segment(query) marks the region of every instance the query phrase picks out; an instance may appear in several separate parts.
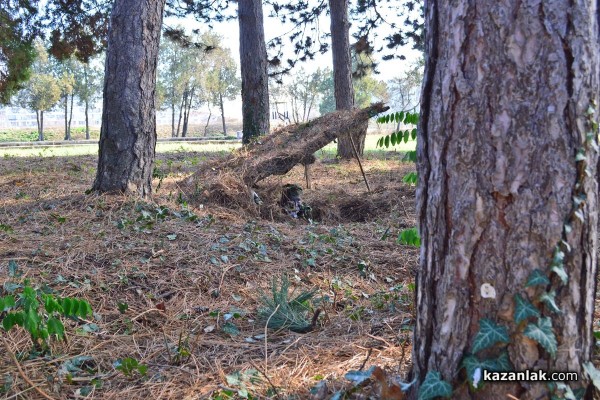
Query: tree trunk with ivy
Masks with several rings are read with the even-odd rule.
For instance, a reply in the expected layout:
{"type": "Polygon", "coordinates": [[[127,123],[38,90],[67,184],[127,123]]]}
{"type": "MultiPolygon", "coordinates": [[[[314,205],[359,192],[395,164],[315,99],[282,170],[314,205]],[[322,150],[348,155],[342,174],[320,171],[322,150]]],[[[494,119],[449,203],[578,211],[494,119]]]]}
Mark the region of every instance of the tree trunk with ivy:
{"type": "Polygon", "coordinates": [[[100,192],[112,192],[133,193],[143,196],[150,195],[156,139],[155,93],[157,59],[165,0],[148,1],[142,0],[115,0],[112,11],[106,59],[103,108],[98,169],[93,189],[100,192]]]}
{"type": "Polygon", "coordinates": [[[565,398],[568,389],[591,398],[590,381],[585,377],[583,366],[591,360],[594,338],[592,328],[596,279],[597,214],[596,145],[600,68],[598,2],[574,1],[534,2],[511,0],[500,2],[475,2],[463,0],[452,3],[426,0],[427,61],[422,94],[418,144],[418,173],[417,204],[421,241],[420,266],[417,278],[417,316],[414,338],[412,399],[424,394],[445,394],[454,399],[500,399],[510,395],[520,399],[565,398]],[[578,371],[580,382],[570,382],[570,389],[532,382],[482,383],[483,371],[517,370],[578,371]]]}

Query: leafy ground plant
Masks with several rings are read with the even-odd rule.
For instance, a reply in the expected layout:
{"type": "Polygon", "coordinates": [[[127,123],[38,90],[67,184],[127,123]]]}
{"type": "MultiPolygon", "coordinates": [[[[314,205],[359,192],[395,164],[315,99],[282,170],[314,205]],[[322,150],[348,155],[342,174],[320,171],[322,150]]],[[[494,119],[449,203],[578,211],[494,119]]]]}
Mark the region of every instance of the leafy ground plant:
{"type": "MultiPolygon", "coordinates": [[[[259,319],[268,325],[268,327],[274,329],[288,329],[294,332],[303,333],[309,332],[314,326],[315,319],[314,315],[311,322],[308,318],[311,309],[310,301],[316,293],[316,290],[308,291],[303,291],[299,294],[291,299],[289,299],[290,295],[289,290],[290,283],[287,275],[283,275],[280,280],[273,278],[270,296],[261,292],[260,301],[263,306],[259,310],[259,319]]],[[[318,311],[314,314],[318,317],[318,311]]]]}
{"type": "Polygon", "coordinates": [[[65,327],[60,317],[84,318],[92,314],[91,306],[87,301],[75,298],[62,298],[42,291],[31,286],[29,282],[25,281],[24,285],[13,284],[9,289],[14,293],[0,298],[0,321],[3,329],[7,332],[16,326],[20,326],[29,333],[36,350],[45,352],[49,349],[48,340],[52,337],[63,340],[65,327]]]}

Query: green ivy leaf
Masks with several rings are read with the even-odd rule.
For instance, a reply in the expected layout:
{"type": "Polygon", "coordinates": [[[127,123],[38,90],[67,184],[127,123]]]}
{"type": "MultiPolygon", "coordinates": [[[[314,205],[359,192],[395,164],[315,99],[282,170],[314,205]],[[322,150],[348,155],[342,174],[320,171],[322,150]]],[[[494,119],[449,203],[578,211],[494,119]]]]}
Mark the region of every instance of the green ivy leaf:
{"type": "Polygon", "coordinates": [[[507,351],[503,351],[494,361],[495,367],[495,371],[498,372],[504,372],[514,370],[514,369],[510,361],[509,356],[507,351]]]}
{"type": "Polygon", "coordinates": [[[537,324],[530,323],[526,328],[524,332],[525,336],[529,337],[537,342],[555,359],[557,348],[557,341],[553,329],[551,318],[544,318],[540,317],[537,324]]]}
{"type": "Polygon", "coordinates": [[[549,285],[550,281],[546,275],[540,270],[538,269],[534,269],[530,274],[527,281],[526,286],[526,287],[537,286],[544,286],[549,285]]]}
{"type": "Polygon", "coordinates": [[[8,263],[8,265],[9,277],[13,278],[17,276],[18,276],[18,266],[15,260],[10,260],[8,263]]]}
{"type": "Polygon", "coordinates": [[[419,389],[418,400],[426,400],[433,399],[437,397],[441,397],[448,398],[452,395],[452,386],[447,382],[441,379],[440,373],[436,371],[429,371],[419,389]]]}
{"type": "Polygon", "coordinates": [[[563,265],[559,265],[561,266],[553,266],[551,269],[552,271],[558,275],[561,280],[563,284],[567,284],[568,280],[568,276],[566,271],[563,265]]]}
{"type": "Polygon", "coordinates": [[[484,369],[485,370],[495,372],[503,372],[512,370],[512,366],[509,360],[508,352],[504,351],[496,358],[480,360],[475,356],[471,355],[464,358],[461,366],[466,370],[469,383],[474,387],[477,388],[481,386],[480,384],[484,369]]]}
{"type": "Polygon", "coordinates": [[[600,372],[593,364],[593,363],[588,361],[582,365],[585,372],[592,381],[593,385],[599,390],[600,390],[600,372]]]}
{"type": "Polygon", "coordinates": [[[556,294],[555,290],[550,292],[547,292],[542,294],[539,299],[544,302],[545,302],[548,307],[554,312],[556,313],[560,313],[561,311],[559,307],[557,305],[555,300],[556,294]]]}
{"type": "Polygon", "coordinates": [[[530,317],[539,317],[540,314],[536,307],[527,300],[522,297],[518,294],[514,295],[515,305],[514,320],[518,325],[522,321],[530,317]]]}
{"type": "Polygon", "coordinates": [[[493,360],[480,360],[475,356],[471,355],[464,358],[462,362],[462,366],[466,370],[468,382],[475,388],[480,387],[481,380],[482,378],[483,370],[494,371],[494,365],[493,360]]]}
{"type": "Polygon", "coordinates": [[[240,334],[240,332],[237,326],[231,322],[227,322],[223,325],[222,330],[222,331],[232,336],[236,336],[240,334]]]}
{"type": "Polygon", "coordinates": [[[476,353],[487,348],[491,347],[497,343],[501,342],[508,343],[510,340],[507,328],[497,324],[490,319],[482,318],[480,321],[480,328],[473,340],[472,352],[476,353]]]}

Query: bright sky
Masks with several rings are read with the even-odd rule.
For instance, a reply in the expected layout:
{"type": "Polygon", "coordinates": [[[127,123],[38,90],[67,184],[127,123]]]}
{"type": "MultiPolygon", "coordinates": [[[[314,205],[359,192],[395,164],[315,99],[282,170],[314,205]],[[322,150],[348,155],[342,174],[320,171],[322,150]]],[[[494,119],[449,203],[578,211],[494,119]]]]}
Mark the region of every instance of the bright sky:
{"type": "MultiPolygon", "coordinates": [[[[379,54],[375,58],[379,63],[379,68],[380,73],[376,78],[385,81],[389,81],[398,76],[414,62],[419,58],[421,52],[411,49],[411,46],[406,46],[399,50],[397,54],[405,54],[406,60],[395,59],[387,61],[382,61],[379,54]]],[[[234,57],[239,60],[239,29],[237,20],[227,21],[229,22],[215,23],[212,29],[224,38],[224,47],[230,48],[234,57]]],[[[290,28],[285,26],[277,19],[266,16],[268,12],[265,8],[265,16],[264,20],[265,32],[265,38],[267,41],[286,32],[290,28]]],[[[303,68],[309,71],[332,66],[332,56],[330,51],[322,55],[317,53],[314,60],[309,60],[303,63],[299,62],[295,68],[303,68]]],[[[199,28],[206,31],[207,27],[191,18],[182,19],[168,18],[164,22],[170,26],[182,25],[188,30],[199,28]]],[[[329,32],[329,16],[323,16],[320,20],[320,24],[319,29],[323,32],[329,32]]],[[[380,38],[384,37],[391,31],[388,26],[382,26],[379,30],[380,38]]],[[[286,37],[283,42],[285,46],[292,47],[289,41],[286,37]]],[[[284,61],[292,55],[291,52],[288,54],[284,54],[284,61]]],[[[382,43],[375,43],[375,48],[380,47],[382,43]]],[[[353,40],[351,37],[351,44],[353,40]]]]}

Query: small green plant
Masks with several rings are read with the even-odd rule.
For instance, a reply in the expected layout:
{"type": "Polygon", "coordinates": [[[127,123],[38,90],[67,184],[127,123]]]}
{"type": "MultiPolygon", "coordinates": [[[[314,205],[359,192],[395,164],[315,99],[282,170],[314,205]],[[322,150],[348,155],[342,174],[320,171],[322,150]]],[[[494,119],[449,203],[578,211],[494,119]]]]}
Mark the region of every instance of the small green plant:
{"type": "Polygon", "coordinates": [[[20,326],[29,333],[36,350],[48,351],[48,340],[53,336],[60,340],[64,338],[64,325],[60,317],[79,318],[84,318],[92,314],[91,306],[87,301],[75,298],[62,298],[33,288],[26,280],[23,286],[16,284],[10,287],[16,292],[0,298],[0,319],[3,329],[7,332],[16,326],[20,326]]]}
{"type": "Polygon", "coordinates": [[[410,228],[402,231],[398,234],[397,242],[401,244],[406,245],[417,247],[420,247],[420,236],[416,228],[410,228]]]}
{"type": "Polygon", "coordinates": [[[316,290],[308,291],[303,291],[296,296],[290,299],[289,289],[290,283],[287,275],[283,275],[279,281],[275,278],[273,278],[271,290],[271,297],[262,292],[259,299],[263,306],[259,310],[258,314],[260,320],[267,324],[268,327],[274,329],[288,329],[294,332],[303,333],[309,332],[313,329],[316,317],[318,318],[318,310],[311,322],[308,317],[311,308],[309,303],[316,293],[316,290]]]}
{"type": "Polygon", "coordinates": [[[146,365],[139,363],[136,359],[129,357],[125,357],[127,358],[117,360],[113,365],[115,369],[122,372],[125,376],[130,377],[137,371],[142,377],[146,376],[148,368],[146,365]]]}

